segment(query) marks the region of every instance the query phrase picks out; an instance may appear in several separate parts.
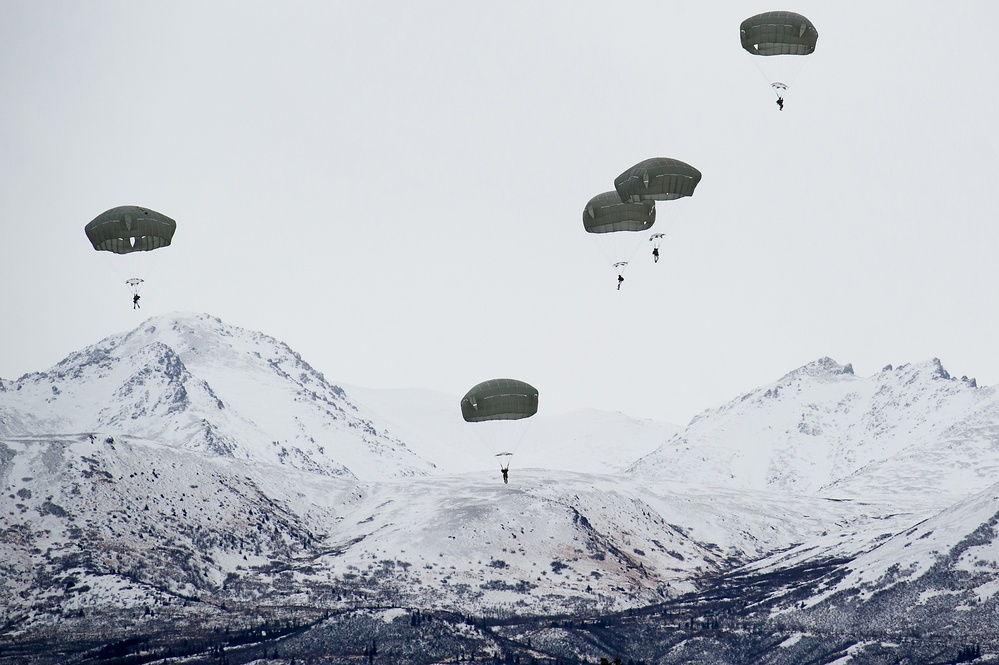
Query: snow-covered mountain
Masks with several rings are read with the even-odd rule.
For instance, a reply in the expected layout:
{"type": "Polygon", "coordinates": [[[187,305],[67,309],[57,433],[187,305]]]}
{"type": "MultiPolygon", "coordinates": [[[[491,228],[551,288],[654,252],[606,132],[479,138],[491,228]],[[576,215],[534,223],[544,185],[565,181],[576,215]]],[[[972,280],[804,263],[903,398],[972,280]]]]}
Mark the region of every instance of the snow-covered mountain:
{"type": "Polygon", "coordinates": [[[999,395],[994,388],[979,388],[974,379],[950,377],[938,359],[885,369],[871,377],[857,377],[851,368],[824,357],[791,372],[774,383],[753,390],[720,407],[700,414],[682,431],[630,468],[630,472],[662,478],[697,478],[700,482],[749,489],[766,489],[788,493],[862,497],[880,494],[920,495],[933,492],[954,499],[992,484],[999,476],[999,395]]]}
{"type": "MultiPolygon", "coordinates": [[[[28,662],[54,639],[81,653],[110,654],[137,632],[160,635],[163,653],[174,653],[180,626],[205,631],[268,617],[313,624],[298,652],[358,639],[349,625],[396,635],[398,645],[408,645],[423,613],[436,613],[462,650],[517,645],[527,654],[593,659],[614,655],[610,643],[668,662],[690,662],[692,652],[718,663],[749,643],[753,662],[803,662],[803,655],[888,648],[853,625],[874,626],[900,643],[899,631],[960,626],[962,639],[999,631],[999,537],[999,414],[995,390],[951,377],[937,360],[890,368],[866,379],[825,357],[695,418],[685,429],[598,410],[536,415],[517,449],[509,485],[503,485],[489,455],[458,415],[458,397],[419,389],[379,390],[334,385],[278,340],[201,314],[152,318],[130,333],[109,337],[48,369],[0,385],[0,662],[28,662]],[[579,617],[626,632],[602,637],[542,618],[552,615],[579,617]],[[467,614],[499,626],[488,634],[460,628],[467,614]],[[719,626],[729,616],[733,631],[694,636],[699,626],[719,626]],[[764,648],[747,635],[776,635],[764,648]]],[[[238,638],[266,641],[260,632],[238,638]]]]}
{"type": "Polygon", "coordinates": [[[404,443],[357,415],[357,406],[337,387],[285,345],[268,336],[227,325],[207,314],[154,317],[127,334],[111,336],[68,357],[46,372],[28,374],[13,382],[6,382],[0,398],[0,436],[88,432],[136,437],[265,464],[283,465],[329,475],[353,475],[360,478],[380,478],[431,473],[434,465],[411,452],[404,443]]]}

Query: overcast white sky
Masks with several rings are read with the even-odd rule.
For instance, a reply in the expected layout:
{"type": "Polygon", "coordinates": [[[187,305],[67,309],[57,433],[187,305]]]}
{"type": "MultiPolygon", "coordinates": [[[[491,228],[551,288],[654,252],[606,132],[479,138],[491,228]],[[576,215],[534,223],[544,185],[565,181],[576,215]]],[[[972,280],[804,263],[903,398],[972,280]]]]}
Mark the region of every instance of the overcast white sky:
{"type": "Polygon", "coordinates": [[[868,376],[884,366],[939,357],[952,373],[999,384],[999,203],[995,194],[999,173],[999,45],[990,35],[999,18],[998,2],[801,2],[789,7],[747,2],[327,2],[0,1],[0,377],[45,370],[70,353],[159,313],[202,312],[276,336],[333,381],[370,387],[423,387],[460,395],[478,381],[508,375],[538,386],[543,413],[589,406],[685,424],[692,416],[826,354],[868,376]],[[698,167],[704,178],[669,233],[656,266],[645,242],[617,292],[614,272],[582,227],[581,208],[632,164],[650,157],[675,157],[698,167]],[[102,211],[120,205],[144,205],[178,220],[173,246],[152,254],[140,311],[134,311],[109,255],[92,250],[82,227],[102,211]],[[738,24],[753,13],[787,8],[811,18],[821,37],[778,112],[769,86],[739,43],[738,24]]]}

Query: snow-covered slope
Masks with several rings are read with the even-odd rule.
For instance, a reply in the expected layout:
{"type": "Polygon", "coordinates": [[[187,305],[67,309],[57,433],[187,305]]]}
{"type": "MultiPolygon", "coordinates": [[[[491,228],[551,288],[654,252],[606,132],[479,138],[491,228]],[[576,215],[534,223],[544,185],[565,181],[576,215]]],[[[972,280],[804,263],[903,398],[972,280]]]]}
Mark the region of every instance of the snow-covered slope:
{"type": "Polygon", "coordinates": [[[804,545],[753,563],[744,572],[752,579],[788,576],[781,571],[800,570],[833,561],[805,594],[789,585],[771,594],[769,616],[762,617],[770,629],[782,631],[788,638],[777,646],[783,655],[767,662],[804,662],[818,653],[840,653],[849,645],[855,662],[969,662],[976,653],[986,656],[985,663],[999,658],[999,538],[999,485],[995,485],[903,530],[882,536],[858,554],[820,559],[804,545]]]}
{"type": "Polygon", "coordinates": [[[877,533],[898,531],[924,515],[878,519],[888,508],[808,497],[791,503],[779,495],[738,491],[715,492],[679,483],[643,483],[621,476],[526,470],[506,485],[482,474],[406,478],[368,483],[201,453],[128,437],[92,441],[86,436],[0,438],[0,486],[6,499],[0,512],[0,622],[26,628],[77,612],[109,612],[147,606],[171,613],[187,602],[298,605],[330,609],[364,606],[403,606],[497,615],[611,611],[662,601],[692,591],[725,568],[813,538],[835,525],[877,533]]]}
{"type": "Polygon", "coordinates": [[[994,485],[887,539],[858,556],[845,567],[845,577],[821,595],[811,599],[814,604],[837,592],[857,590],[862,599],[902,584],[922,583],[922,603],[934,594],[958,595],[962,590],[969,593],[962,601],[975,603],[993,599],[999,591],[999,527],[999,485],[994,485]],[[956,581],[962,582],[959,586],[943,583],[956,581]]]}
{"type": "Polygon", "coordinates": [[[207,314],[154,317],[129,333],[110,337],[70,356],[46,372],[28,374],[6,385],[0,396],[0,436],[90,432],[144,438],[209,453],[272,465],[284,465],[329,475],[354,475],[360,478],[384,478],[433,472],[434,465],[411,452],[403,442],[357,415],[357,407],[338,386],[332,384],[284,344],[268,336],[227,325],[207,314]]]}
{"type": "Polygon", "coordinates": [[[856,376],[850,368],[825,357],[793,371],[772,384],[750,392],[718,408],[704,412],[660,448],[631,467],[633,473],[663,478],[694,478],[705,483],[744,488],[767,489],[796,494],[822,493],[835,496],[868,496],[875,494],[939,493],[954,498],[993,483],[999,457],[999,398],[994,388],[979,388],[973,379],[951,377],[937,360],[885,369],[868,379],[856,376]]]}

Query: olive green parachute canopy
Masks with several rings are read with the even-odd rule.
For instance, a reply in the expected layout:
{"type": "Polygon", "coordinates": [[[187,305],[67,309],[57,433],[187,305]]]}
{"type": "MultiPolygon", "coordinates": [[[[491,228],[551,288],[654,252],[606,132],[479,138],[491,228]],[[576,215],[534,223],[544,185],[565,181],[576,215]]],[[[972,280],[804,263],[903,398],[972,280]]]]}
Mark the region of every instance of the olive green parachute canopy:
{"type": "Polygon", "coordinates": [[[121,206],[109,210],[99,215],[85,227],[85,232],[95,250],[124,254],[139,251],[149,251],[170,245],[173,236],[176,229],[176,222],[167,216],[145,208],[133,206],[121,206]]]}
{"type": "Polygon", "coordinates": [[[786,11],[771,11],[754,16],[743,21],[740,27],[741,46],[751,54],[764,56],[783,55],[807,55],[813,53],[816,47],[818,36],[817,30],[808,19],[797,13],[786,11]]]}
{"type": "Polygon", "coordinates": [[[648,200],[673,200],[687,196],[692,196],[697,185],[702,178],[700,171],[686,163],[672,158],[652,158],[643,161],[630,168],[615,179],[614,183],[621,202],[630,203],[648,200]]]}
{"type": "Polygon", "coordinates": [[[616,191],[601,193],[591,199],[583,210],[582,217],[584,228],[588,233],[606,233],[622,231],[645,231],[654,224],[656,216],[655,202],[651,200],[623,203],[620,197],[616,191]]]}
{"type": "Polygon", "coordinates": [[[493,420],[516,420],[533,416],[538,410],[538,390],[527,383],[512,379],[493,379],[478,384],[471,388],[462,399],[460,405],[463,418],[467,422],[477,422],[493,420]]]}

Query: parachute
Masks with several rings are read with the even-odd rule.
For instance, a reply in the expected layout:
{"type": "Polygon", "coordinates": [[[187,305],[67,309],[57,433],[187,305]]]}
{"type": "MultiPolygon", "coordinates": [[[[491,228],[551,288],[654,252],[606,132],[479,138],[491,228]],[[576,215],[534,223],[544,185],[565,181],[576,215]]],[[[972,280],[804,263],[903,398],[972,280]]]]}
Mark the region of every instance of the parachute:
{"type": "MultiPolygon", "coordinates": [[[[634,205],[658,201],[665,202],[657,207],[660,225],[650,240],[654,242],[655,256],[658,262],[658,250],[665,234],[671,227],[682,211],[684,200],[693,194],[702,176],[700,171],[687,163],[671,158],[651,158],[638,163],[618,176],[614,182],[618,198],[625,205],[634,205]]],[[[640,241],[631,250],[633,255],[640,241]]]]}
{"type": "Polygon", "coordinates": [[[640,162],[624,172],[615,179],[614,184],[621,201],[626,203],[650,200],[672,201],[684,197],[692,196],[702,176],[699,170],[679,160],[668,158],[652,158],[640,162]]]}
{"type": "Polygon", "coordinates": [[[515,379],[493,379],[478,384],[471,388],[461,400],[461,412],[465,422],[478,422],[498,420],[518,420],[535,415],[538,408],[538,390],[531,385],[515,379]]]}
{"type": "Polygon", "coordinates": [[[86,225],[85,232],[95,250],[124,254],[139,251],[149,251],[170,245],[171,241],[176,229],[176,222],[168,217],[148,209],[134,206],[121,206],[106,211],[86,225]]]}
{"type": "Polygon", "coordinates": [[[538,407],[538,390],[531,385],[515,379],[492,379],[473,386],[461,400],[460,409],[464,421],[475,424],[476,434],[490,453],[501,459],[501,468],[508,469],[511,458],[526,433],[530,417],[536,414],[538,407]]]}
{"type": "Polygon", "coordinates": [[[815,51],[818,35],[816,28],[808,19],[797,13],[786,11],[772,11],[756,15],[743,21],[740,27],[740,37],[742,46],[746,51],[755,56],[754,62],[780,98],[796,77],[804,63],[804,59],[799,57],[809,55],[815,51]]]}
{"type": "Polygon", "coordinates": [[[642,201],[634,203],[623,203],[617,192],[606,192],[593,197],[587,204],[583,213],[583,224],[586,232],[598,234],[622,231],[645,231],[654,224],[656,216],[655,205],[653,201],[642,201]]]}
{"type": "Polygon", "coordinates": [[[130,257],[111,262],[121,277],[122,270],[127,269],[128,278],[122,278],[133,294],[137,294],[144,280],[136,275],[139,271],[148,270],[148,261],[131,257],[140,253],[150,252],[170,245],[176,229],[176,221],[162,214],[139,206],[121,206],[105,211],[85,226],[85,233],[95,250],[130,257]]]}
{"type": "Polygon", "coordinates": [[[641,243],[642,232],[650,228],[656,221],[656,208],[653,200],[623,203],[616,191],[601,193],[590,199],[583,211],[582,218],[585,231],[590,234],[609,263],[621,274],[641,243]]]}

